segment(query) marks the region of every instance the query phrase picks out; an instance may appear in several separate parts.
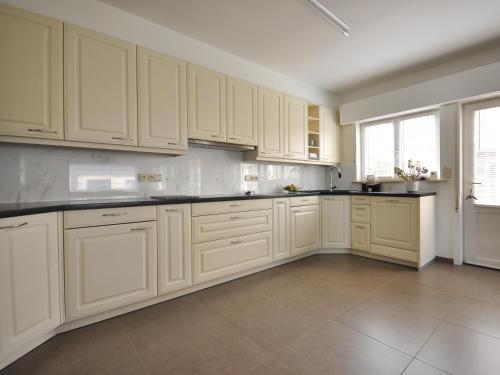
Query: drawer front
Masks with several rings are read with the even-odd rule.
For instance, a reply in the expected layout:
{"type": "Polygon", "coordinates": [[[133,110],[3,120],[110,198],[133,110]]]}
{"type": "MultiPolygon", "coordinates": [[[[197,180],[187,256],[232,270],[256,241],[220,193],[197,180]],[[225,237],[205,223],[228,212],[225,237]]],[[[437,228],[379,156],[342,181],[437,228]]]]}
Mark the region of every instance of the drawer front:
{"type": "Polygon", "coordinates": [[[193,242],[197,243],[216,240],[238,236],[255,233],[266,232],[272,230],[272,210],[261,210],[257,211],[253,211],[225,214],[199,216],[192,218],[193,238],[193,242]]]}
{"type": "Polygon", "coordinates": [[[351,223],[351,248],[357,250],[366,251],[370,251],[370,224],[362,223],[351,223]]]}
{"type": "Polygon", "coordinates": [[[395,248],[373,244],[371,246],[371,252],[374,254],[406,261],[418,263],[418,252],[403,249],[395,248]]]}
{"type": "Polygon", "coordinates": [[[319,205],[319,196],[306,196],[302,197],[291,197],[290,200],[290,206],[292,207],[308,205],[319,205]]]}
{"type": "Polygon", "coordinates": [[[192,205],[192,216],[197,216],[218,214],[240,212],[244,211],[261,210],[272,209],[272,199],[249,199],[247,200],[239,200],[215,202],[196,203],[192,205]]]}
{"type": "Polygon", "coordinates": [[[240,272],[272,262],[272,231],[255,234],[198,244],[193,245],[193,267],[194,283],[198,284],[240,272]]]}
{"type": "Polygon", "coordinates": [[[368,205],[364,205],[352,204],[351,207],[351,221],[355,223],[370,223],[370,206],[368,205]]]}
{"type": "Polygon", "coordinates": [[[370,203],[370,196],[351,196],[351,203],[354,204],[364,204],[369,205],[370,203]]]}
{"type": "Polygon", "coordinates": [[[117,208],[95,209],[72,211],[68,211],[64,212],[64,229],[74,228],[126,223],[145,221],[152,221],[156,220],[156,206],[145,206],[143,207],[125,207],[117,208]]]}

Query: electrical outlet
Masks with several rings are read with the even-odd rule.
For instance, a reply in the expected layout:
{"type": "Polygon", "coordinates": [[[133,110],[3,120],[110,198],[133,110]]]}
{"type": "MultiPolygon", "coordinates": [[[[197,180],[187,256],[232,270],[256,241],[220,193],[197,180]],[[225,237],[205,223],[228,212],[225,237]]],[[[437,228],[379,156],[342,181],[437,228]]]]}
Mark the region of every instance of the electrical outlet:
{"type": "Polygon", "coordinates": [[[258,176],[256,175],[245,175],[244,177],[245,181],[256,181],[258,180],[258,176]]]}
{"type": "Polygon", "coordinates": [[[162,175],[160,174],[148,174],[142,173],[138,175],[138,181],[141,182],[161,182],[162,180],[162,175]]]}

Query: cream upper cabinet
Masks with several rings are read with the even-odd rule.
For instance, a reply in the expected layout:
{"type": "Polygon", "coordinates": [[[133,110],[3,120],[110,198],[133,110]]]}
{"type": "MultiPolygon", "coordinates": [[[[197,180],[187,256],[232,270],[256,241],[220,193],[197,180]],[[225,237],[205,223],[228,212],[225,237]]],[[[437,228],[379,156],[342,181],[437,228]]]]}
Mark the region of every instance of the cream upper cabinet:
{"type": "Polygon", "coordinates": [[[254,84],[231,77],[227,77],[227,142],[231,143],[257,146],[257,122],[258,104],[257,100],[258,96],[258,86],[254,84]]]}
{"type": "Polygon", "coordinates": [[[399,198],[371,197],[371,243],[373,244],[415,251],[419,250],[419,228],[418,230],[419,217],[418,206],[419,200],[414,198],[399,198]]]}
{"type": "Polygon", "coordinates": [[[226,142],[226,80],[225,75],[194,64],[188,64],[188,138],[221,142],[226,142]]]}
{"type": "Polygon", "coordinates": [[[65,24],[64,33],[65,101],[66,139],[80,141],[127,145],[137,145],[137,102],[136,79],[136,46],[74,25],[65,24]]]}
{"type": "Polygon", "coordinates": [[[308,252],[320,248],[320,212],[319,205],[309,205],[305,206],[290,207],[290,239],[291,255],[293,256],[308,252]]]}
{"type": "Polygon", "coordinates": [[[290,257],[290,203],[289,198],[275,198],[273,201],[273,259],[274,261],[290,257]]]}
{"type": "Polygon", "coordinates": [[[187,150],[187,99],[186,76],[186,63],[143,47],[138,47],[138,116],[139,146],[187,150]]]}
{"type": "Polygon", "coordinates": [[[158,294],[163,294],[192,286],[191,261],[191,204],[180,204],[178,205],[170,205],[158,206],[158,294]]]}
{"type": "Polygon", "coordinates": [[[306,160],[308,157],[307,149],[308,127],[307,114],[308,116],[308,106],[307,101],[286,95],[284,99],[284,120],[285,124],[284,129],[284,154],[285,158],[293,159],[306,160]]]}
{"type": "Polygon", "coordinates": [[[282,93],[269,89],[263,87],[259,87],[258,92],[258,125],[258,156],[284,158],[284,97],[282,93]]]}
{"type": "Polygon", "coordinates": [[[5,5],[0,4],[0,48],[1,52],[0,87],[0,134],[4,135],[59,139],[63,139],[63,25],[61,21],[28,12],[5,5]]]}
{"type": "Polygon", "coordinates": [[[320,107],[320,159],[323,161],[335,163],[340,162],[339,145],[339,138],[340,136],[338,127],[335,122],[335,118],[334,111],[328,108],[320,107]]]}
{"type": "Polygon", "coordinates": [[[322,248],[349,248],[349,231],[350,221],[349,216],[350,200],[350,196],[323,196],[321,199],[321,217],[322,239],[322,248]]]}
{"type": "Polygon", "coordinates": [[[57,213],[42,214],[0,219],[0,366],[17,358],[33,347],[33,342],[38,343],[45,338],[47,333],[59,325],[61,321],[60,309],[59,280],[59,257],[57,213]]]}

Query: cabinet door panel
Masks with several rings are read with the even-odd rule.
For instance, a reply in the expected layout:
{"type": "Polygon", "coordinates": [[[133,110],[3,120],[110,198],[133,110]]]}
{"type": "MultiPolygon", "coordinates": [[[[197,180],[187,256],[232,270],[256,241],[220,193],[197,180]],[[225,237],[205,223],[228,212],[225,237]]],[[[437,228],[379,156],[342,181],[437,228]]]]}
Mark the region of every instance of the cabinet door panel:
{"type": "Polygon", "coordinates": [[[187,103],[186,80],[186,63],[140,46],[138,52],[138,94],[139,146],[187,150],[187,103]]]}
{"type": "Polygon", "coordinates": [[[232,77],[227,77],[227,142],[232,143],[257,146],[257,113],[258,105],[257,101],[258,95],[258,86],[232,77]]]}
{"type": "Polygon", "coordinates": [[[344,197],[322,197],[322,207],[321,211],[322,219],[322,248],[349,248],[349,212],[350,200],[348,195],[344,197]]]}
{"type": "Polygon", "coordinates": [[[225,75],[196,65],[188,64],[188,134],[189,138],[222,142],[226,142],[226,88],[225,75]]]}
{"type": "Polygon", "coordinates": [[[159,288],[158,293],[162,294],[192,286],[191,265],[191,204],[184,204],[178,205],[158,206],[158,213],[159,238],[158,249],[158,271],[159,269],[158,282],[159,288]]]}
{"type": "Polygon", "coordinates": [[[284,158],[284,97],[282,93],[259,86],[259,106],[258,112],[259,132],[258,136],[259,140],[258,147],[258,152],[259,156],[284,158]]]}
{"type": "Polygon", "coordinates": [[[63,139],[63,65],[62,55],[63,47],[63,27],[62,22],[5,5],[0,4],[0,48],[1,52],[0,87],[0,134],[5,135],[63,139]]]}
{"type": "Polygon", "coordinates": [[[336,163],[340,161],[339,150],[339,131],[335,121],[334,113],[331,109],[322,107],[320,109],[320,156],[321,160],[329,162],[336,163]]]}
{"type": "Polygon", "coordinates": [[[352,239],[351,240],[351,248],[357,250],[366,251],[370,251],[370,224],[362,223],[352,223],[351,226],[352,239]]]}
{"type": "Polygon", "coordinates": [[[65,24],[65,77],[66,115],[66,138],[70,140],[116,144],[137,145],[137,103],[136,80],[136,46],[104,35],[69,24],[65,24]]]}
{"type": "Polygon", "coordinates": [[[310,206],[290,207],[290,229],[291,237],[290,241],[291,253],[292,256],[318,249],[320,246],[320,224],[319,205],[312,205],[310,206]]]}
{"type": "Polygon", "coordinates": [[[290,257],[290,230],[289,217],[290,203],[289,198],[277,198],[273,200],[273,260],[285,259],[290,257]]]}
{"type": "Polygon", "coordinates": [[[307,159],[307,131],[308,127],[307,118],[308,109],[307,102],[301,99],[288,96],[285,96],[285,112],[284,119],[285,123],[284,132],[284,154],[286,158],[303,160],[307,159]]]}

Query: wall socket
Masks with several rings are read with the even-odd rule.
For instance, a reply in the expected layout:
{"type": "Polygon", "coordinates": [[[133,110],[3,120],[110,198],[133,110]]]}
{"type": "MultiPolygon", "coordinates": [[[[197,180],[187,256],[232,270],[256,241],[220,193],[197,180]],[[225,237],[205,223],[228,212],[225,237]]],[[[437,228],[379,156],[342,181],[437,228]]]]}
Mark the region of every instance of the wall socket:
{"type": "Polygon", "coordinates": [[[258,180],[258,176],[256,175],[245,175],[244,178],[245,181],[256,181],[258,180]]]}
{"type": "Polygon", "coordinates": [[[162,180],[162,175],[160,174],[139,174],[138,177],[138,181],[141,182],[161,182],[162,180]]]}

